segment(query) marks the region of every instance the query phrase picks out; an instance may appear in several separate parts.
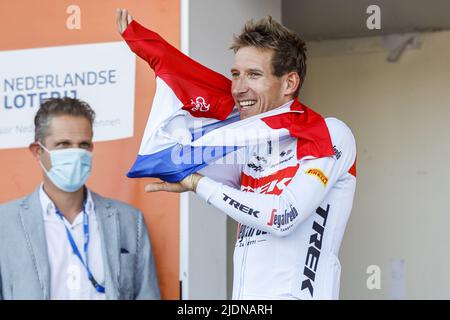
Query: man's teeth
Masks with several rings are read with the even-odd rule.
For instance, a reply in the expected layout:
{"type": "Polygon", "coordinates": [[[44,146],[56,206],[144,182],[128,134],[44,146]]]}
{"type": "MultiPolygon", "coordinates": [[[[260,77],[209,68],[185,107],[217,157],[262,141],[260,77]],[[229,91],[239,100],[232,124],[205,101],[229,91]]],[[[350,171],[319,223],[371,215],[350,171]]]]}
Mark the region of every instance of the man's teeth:
{"type": "Polygon", "coordinates": [[[240,105],[242,108],[246,108],[252,106],[256,103],[256,100],[247,100],[243,101],[240,101],[240,105]]]}

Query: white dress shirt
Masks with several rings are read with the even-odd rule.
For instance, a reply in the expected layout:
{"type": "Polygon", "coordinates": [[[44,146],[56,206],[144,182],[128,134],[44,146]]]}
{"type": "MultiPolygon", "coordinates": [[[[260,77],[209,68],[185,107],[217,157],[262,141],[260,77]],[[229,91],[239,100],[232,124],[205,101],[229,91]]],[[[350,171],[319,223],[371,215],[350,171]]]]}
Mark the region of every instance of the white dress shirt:
{"type": "MultiPolygon", "coordinates": [[[[105,293],[98,293],[90,281],[89,281],[86,269],[81,262],[78,257],[74,254],[68,238],[64,224],[66,225],[72,236],[85,263],[86,261],[84,250],[83,212],[79,213],[71,225],[64,217],[64,223],[56,213],[55,206],[44,190],[41,184],[40,193],[40,199],[42,207],[50,271],[50,298],[58,300],[105,300],[105,293]]],[[[90,191],[87,191],[86,211],[89,221],[89,244],[88,249],[89,267],[95,279],[100,285],[104,285],[104,269],[102,256],[101,241],[94,205],[90,191]]]]}

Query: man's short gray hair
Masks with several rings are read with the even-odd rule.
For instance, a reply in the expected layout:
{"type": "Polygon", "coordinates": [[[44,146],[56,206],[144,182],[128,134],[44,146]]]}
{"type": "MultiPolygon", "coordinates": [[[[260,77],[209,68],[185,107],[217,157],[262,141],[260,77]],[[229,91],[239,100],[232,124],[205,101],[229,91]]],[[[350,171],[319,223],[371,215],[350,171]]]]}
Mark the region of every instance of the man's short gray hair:
{"type": "Polygon", "coordinates": [[[89,105],[89,104],[81,100],[67,97],[61,98],[51,98],[46,100],[40,105],[39,109],[34,118],[35,130],[35,142],[40,142],[44,145],[44,139],[48,136],[50,123],[52,119],[56,116],[69,115],[67,116],[83,117],[87,119],[92,127],[95,117],[95,113],[89,105]]]}

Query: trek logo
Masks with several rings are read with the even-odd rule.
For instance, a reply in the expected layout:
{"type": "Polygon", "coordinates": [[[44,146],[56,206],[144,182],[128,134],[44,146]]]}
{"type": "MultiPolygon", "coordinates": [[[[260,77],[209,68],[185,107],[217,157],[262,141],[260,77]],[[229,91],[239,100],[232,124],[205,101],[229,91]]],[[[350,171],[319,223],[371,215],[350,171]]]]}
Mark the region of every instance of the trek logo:
{"type": "Polygon", "coordinates": [[[334,145],[333,144],[333,149],[337,160],[339,160],[342,154],[342,151],[338,150],[336,146],[334,145]]]}
{"type": "Polygon", "coordinates": [[[197,111],[205,112],[209,111],[210,105],[211,104],[206,104],[206,102],[204,98],[202,97],[197,97],[195,101],[192,98],[191,101],[191,105],[193,106],[190,110],[194,112],[197,111]]]}
{"type": "Polygon", "coordinates": [[[278,190],[282,190],[287,187],[288,182],[293,179],[291,177],[287,177],[280,180],[275,180],[267,183],[261,186],[254,188],[250,186],[244,186],[242,187],[242,191],[253,192],[265,194],[263,193],[269,193],[273,191],[276,187],[278,190]]]}
{"type": "Polygon", "coordinates": [[[228,204],[232,206],[240,211],[249,215],[253,215],[254,217],[258,218],[258,215],[260,212],[242,204],[231,198],[228,195],[224,194],[223,193],[224,196],[223,201],[228,202],[228,204]]]}
{"type": "Polygon", "coordinates": [[[317,223],[319,222],[314,221],[312,228],[314,232],[311,236],[309,242],[310,246],[307,253],[304,270],[304,275],[307,279],[302,282],[301,290],[308,289],[312,298],[314,289],[313,284],[315,277],[315,273],[317,269],[318,263],[320,256],[324,231],[330,206],[328,203],[326,210],[320,207],[315,211],[322,219],[322,224],[317,223]]]}
{"type": "Polygon", "coordinates": [[[285,213],[283,214],[276,215],[276,209],[272,209],[272,214],[270,220],[266,225],[271,226],[275,225],[279,228],[282,226],[289,224],[298,216],[298,212],[297,212],[296,208],[291,206],[291,207],[290,211],[285,210],[285,213]]]}

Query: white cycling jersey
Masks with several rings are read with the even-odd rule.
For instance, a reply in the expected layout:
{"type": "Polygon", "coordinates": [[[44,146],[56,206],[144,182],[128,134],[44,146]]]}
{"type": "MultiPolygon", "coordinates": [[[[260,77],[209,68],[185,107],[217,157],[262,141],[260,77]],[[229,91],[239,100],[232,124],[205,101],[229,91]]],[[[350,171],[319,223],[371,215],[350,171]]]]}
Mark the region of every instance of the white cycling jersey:
{"type": "Polygon", "coordinates": [[[279,142],[279,149],[272,142],[237,150],[237,157],[243,160],[241,165],[212,165],[199,172],[210,176],[200,179],[196,192],[201,198],[239,222],[234,257],[233,299],[338,299],[341,266],[337,256],[345,228],[351,211],[356,184],[356,143],[350,129],[340,120],[328,117],[325,122],[328,129],[335,154],[331,157],[297,159],[297,139],[290,137],[279,142]]]}

